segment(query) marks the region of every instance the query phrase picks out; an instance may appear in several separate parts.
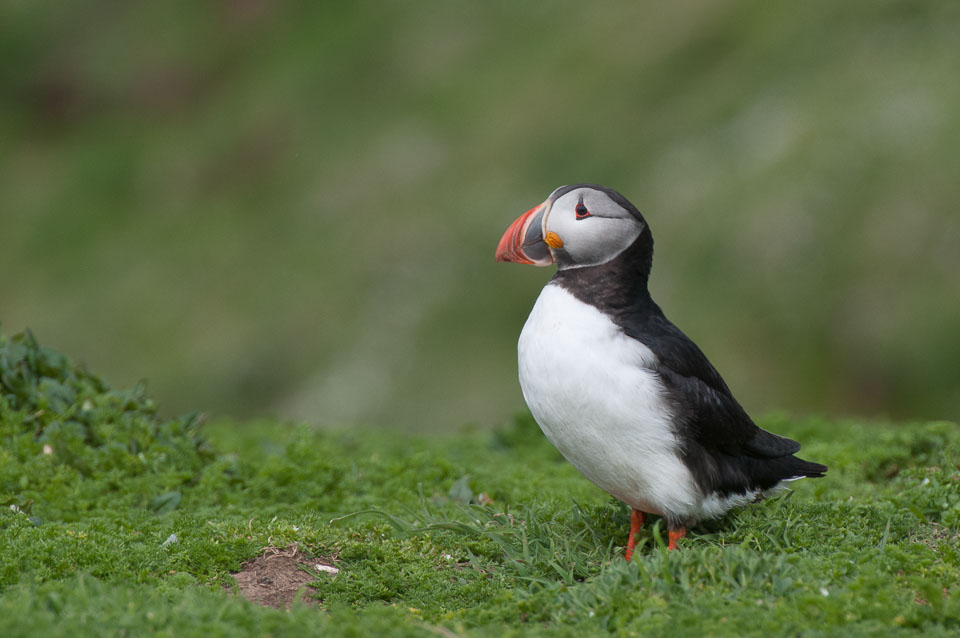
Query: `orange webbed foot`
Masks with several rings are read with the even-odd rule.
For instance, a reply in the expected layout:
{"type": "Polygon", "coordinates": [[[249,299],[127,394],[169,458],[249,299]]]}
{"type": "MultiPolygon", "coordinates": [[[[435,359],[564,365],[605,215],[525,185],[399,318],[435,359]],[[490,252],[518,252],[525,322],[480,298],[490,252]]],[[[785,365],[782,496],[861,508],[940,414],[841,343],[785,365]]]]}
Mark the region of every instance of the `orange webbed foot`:
{"type": "Polygon", "coordinates": [[[645,522],[645,516],[644,512],[634,509],[633,508],[631,515],[631,524],[630,533],[625,553],[625,558],[628,563],[631,559],[636,543],[635,536],[641,529],[645,522]]]}
{"type": "Polygon", "coordinates": [[[680,539],[685,537],[686,533],[686,527],[682,527],[675,530],[671,528],[668,532],[669,543],[668,544],[668,550],[675,550],[679,549],[677,542],[680,539]]]}

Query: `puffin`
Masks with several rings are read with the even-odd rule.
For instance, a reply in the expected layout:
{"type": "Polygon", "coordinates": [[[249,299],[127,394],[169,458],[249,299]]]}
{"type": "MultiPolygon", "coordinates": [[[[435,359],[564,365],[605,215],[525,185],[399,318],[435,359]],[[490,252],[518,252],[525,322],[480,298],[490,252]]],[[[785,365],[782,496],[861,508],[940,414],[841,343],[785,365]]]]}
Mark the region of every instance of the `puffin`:
{"type": "Polygon", "coordinates": [[[557,267],[557,271],[541,291],[519,336],[518,371],[523,397],[545,436],[584,477],[631,508],[631,527],[624,558],[630,560],[648,513],[662,516],[668,528],[668,549],[675,550],[689,527],[701,521],[721,517],[733,508],[760,501],[795,479],[824,476],[828,467],[796,457],[801,444],[758,427],[731,393],[729,387],[698,346],[668,320],[649,292],[648,282],[652,267],[653,239],[650,227],[636,207],[618,191],[594,183],[557,187],[545,201],[524,213],[510,225],[497,245],[496,261],[557,267]]]}

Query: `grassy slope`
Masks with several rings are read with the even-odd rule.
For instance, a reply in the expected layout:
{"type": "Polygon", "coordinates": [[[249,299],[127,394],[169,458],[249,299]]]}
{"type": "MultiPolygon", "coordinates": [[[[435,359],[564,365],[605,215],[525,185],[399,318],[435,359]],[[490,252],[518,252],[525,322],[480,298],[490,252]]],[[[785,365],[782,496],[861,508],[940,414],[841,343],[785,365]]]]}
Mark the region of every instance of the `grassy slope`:
{"type": "Polygon", "coordinates": [[[191,418],[160,422],[142,392],[109,390],[95,377],[72,367],[64,358],[21,337],[0,342],[0,635],[287,634],[361,635],[457,633],[491,635],[612,630],[626,634],[765,635],[880,635],[955,635],[960,628],[960,482],[956,465],[960,436],[952,423],[888,425],[769,417],[763,424],[805,442],[805,455],[832,466],[828,479],[802,482],[786,495],[736,513],[687,537],[680,552],[665,552],[656,525],[645,530],[641,549],[631,565],[620,557],[629,519],[626,509],[589,484],[558,456],[527,417],[499,433],[465,432],[427,439],[369,430],[326,432],[271,423],[217,423],[199,430],[191,418]],[[258,607],[220,592],[231,571],[266,547],[294,542],[315,555],[337,555],[339,575],[321,575],[312,593],[322,601],[321,610],[296,603],[289,613],[258,607]],[[494,500],[486,505],[466,504],[482,492],[494,500]]]}

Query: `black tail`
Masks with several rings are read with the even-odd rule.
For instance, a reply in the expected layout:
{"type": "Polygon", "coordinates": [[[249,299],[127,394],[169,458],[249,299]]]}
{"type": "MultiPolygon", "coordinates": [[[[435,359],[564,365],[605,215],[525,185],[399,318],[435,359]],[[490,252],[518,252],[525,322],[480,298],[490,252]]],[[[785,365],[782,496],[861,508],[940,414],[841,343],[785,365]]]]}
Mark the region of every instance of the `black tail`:
{"type": "Polygon", "coordinates": [[[804,460],[794,456],[784,457],[783,471],[787,474],[782,480],[787,480],[805,477],[816,478],[823,477],[828,470],[827,466],[817,463],[804,460]]]}
{"type": "Polygon", "coordinates": [[[806,477],[817,478],[824,476],[828,469],[825,465],[804,460],[789,453],[776,457],[743,454],[735,456],[721,453],[710,453],[701,446],[694,444],[686,448],[683,460],[692,473],[703,492],[707,494],[716,493],[722,495],[743,493],[758,489],[764,491],[774,488],[784,481],[806,477]]]}
{"type": "Polygon", "coordinates": [[[782,482],[806,477],[817,478],[824,476],[828,469],[825,465],[807,461],[792,455],[786,455],[781,457],[772,459],[763,459],[747,456],[739,457],[737,467],[742,478],[736,481],[730,481],[726,489],[730,490],[737,484],[744,485],[738,489],[758,489],[767,490],[775,487],[782,482]]]}

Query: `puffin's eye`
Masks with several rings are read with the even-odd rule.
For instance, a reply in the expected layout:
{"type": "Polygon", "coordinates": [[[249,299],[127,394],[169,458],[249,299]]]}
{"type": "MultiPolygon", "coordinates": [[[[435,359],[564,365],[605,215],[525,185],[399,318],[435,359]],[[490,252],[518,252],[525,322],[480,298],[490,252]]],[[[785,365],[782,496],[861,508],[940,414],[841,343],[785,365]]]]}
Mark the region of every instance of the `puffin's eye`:
{"type": "Polygon", "coordinates": [[[584,219],[591,216],[591,214],[581,200],[576,207],[575,211],[576,213],[576,219],[579,220],[584,219]]]}

